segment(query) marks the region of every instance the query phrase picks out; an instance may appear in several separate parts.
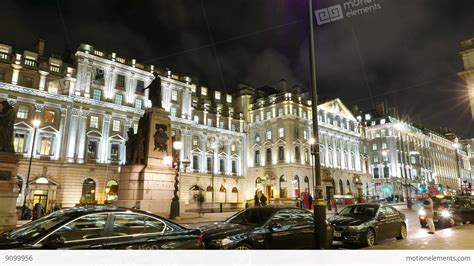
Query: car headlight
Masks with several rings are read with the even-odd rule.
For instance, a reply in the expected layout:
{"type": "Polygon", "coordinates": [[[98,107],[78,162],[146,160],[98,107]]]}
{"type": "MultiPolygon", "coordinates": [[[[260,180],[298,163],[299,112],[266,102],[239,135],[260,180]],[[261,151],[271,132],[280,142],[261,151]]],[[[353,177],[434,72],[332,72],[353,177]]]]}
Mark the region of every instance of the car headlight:
{"type": "Polygon", "coordinates": [[[224,238],[224,239],[213,240],[212,243],[215,245],[220,247],[228,245],[234,243],[234,241],[228,238],[224,238]]]}
{"type": "Polygon", "coordinates": [[[445,218],[447,218],[451,217],[451,213],[447,210],[443,210],[441,213],[441,216],[445,218]]]}
{"type": "Polygon", "coordinates": [[[362,231],[366,229],[366,226],[362,224],[363,225],[353,226],[348,226],[348,229],[349,231],[358,232],[362,231]]]}
{"type": "Polygon", "coordinates": [[[420,216],[426,216],[426,211],[424,209],[420,209],[418,213],[420,216]]]}

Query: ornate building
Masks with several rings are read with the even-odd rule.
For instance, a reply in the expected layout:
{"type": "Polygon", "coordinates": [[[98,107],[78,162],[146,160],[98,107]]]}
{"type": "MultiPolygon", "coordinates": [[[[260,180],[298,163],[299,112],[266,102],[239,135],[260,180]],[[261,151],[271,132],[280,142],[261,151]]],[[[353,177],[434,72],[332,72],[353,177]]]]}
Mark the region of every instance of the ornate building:
{"type": "Polygon", "coordinates": [[[466,82],[467,88],[467,96],[466,94],[467,99],[470,103],[472,118],[474,121],[474,37],[461,42],[461,50],[460,54],[462,57],[464,67],[464,71],[459,73],[459,76],[463,78],[466,82]]]}
{"type": "Polygon", "coordinates": [[[244,122],[240,114],[234,112],[232,96],[218,91],[211,91],[192,82],[190,78],[142,64],[133,59],[126,59],[114,53],[107,53],[83,43],[69,62],[61,57],[45,54],[45,42],[40,40],[36,46],[36,51],[18,51],[9,45],[0,44],[0,98],[6,99],[14,106],[17,116],[15,127],[15,150],[21,159],[18,174],[18,183],[22,185],[18,205],[22,205],[28,172],[29,157],[33,156],[28,189],[28,204],[40,202],[50,210],[56,203],[66,208],[79,203],[107,203],[116,199],[118,170],[125,161],[125,149],[126,133],[130,127],[137,131],[138,120],[150,104],[146,87],[153,78],[152,72],[156,71],[161,78],[163,91],[162,103],[165,110],[169,112],[174,136],[185,144],[180,156],[191,159],[191,170],[186,173],[181,184],[181,198],[187,203],[193,200],[192,195],[201,189],[215,194],[216,202],[243,202],[243,182],[239,183],[245,170],[244,165],[246,139],[243,130],[244,122]],[[36,118],[41,123],[35,132],[33,123],[36,118]]]}

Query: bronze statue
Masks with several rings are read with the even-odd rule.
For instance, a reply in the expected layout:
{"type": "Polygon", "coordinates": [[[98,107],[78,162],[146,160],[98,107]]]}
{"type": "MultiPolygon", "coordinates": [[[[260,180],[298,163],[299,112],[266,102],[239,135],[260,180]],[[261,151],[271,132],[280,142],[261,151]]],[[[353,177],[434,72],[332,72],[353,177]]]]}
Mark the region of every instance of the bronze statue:
{"type": "Polygon", "coordinates": [[[2,101],[1,105],[0,120],[0,152],[4,152],[13,153],[15,152],[13,143],[14,139],[13,136],[14,132],[14,128],[15,114],[13,107],[6,101],[2,101]]]}
{"type": "Polygon", "coordinates": [[[133,163],[133,155],[135,150],[136,140],[136,135],[135,135],[133,127],[130,127],[127,133],[128,139],[126,142],[126,160],[127,164],[133,163]]]}
{"type": "Polygon", "coordinates": [[[162,95],[161,80],[157,73],[153,71],[153,76],[154,74],[155,78],[144,90],[149,89],[149,94],[148,96],[152,104],[152,107],[162,108],[162,104],[161,99],[162,101],[162,95]]]}
{"type": "Polygon", "coordinates": [[[167,130],[167,125],[157,124],[155,126],[156,131],[154,135],[154,150],[157,150],[158,148],[158,151],[167,152],[167,147],[168,137],[166,132],[167,130]]]}

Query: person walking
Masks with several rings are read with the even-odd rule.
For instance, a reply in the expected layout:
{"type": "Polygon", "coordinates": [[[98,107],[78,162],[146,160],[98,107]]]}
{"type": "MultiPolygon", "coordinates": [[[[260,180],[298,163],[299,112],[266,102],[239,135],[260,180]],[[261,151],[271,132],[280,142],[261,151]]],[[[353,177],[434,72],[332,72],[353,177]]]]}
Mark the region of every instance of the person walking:
{"type": "Polygon", "coordinates": [[[431,194],[428,193],[427,198],[423,203],[424,204],[424,208],[426,212],[426,219],[429,229],[429,234],[434,234],[435,232],[435,227],[433,219],[434,219],[434,204],[432,199],[431,198],[431,194]]]}
{"type": "Polygon", "coordinates": [[[42,215],[43,208],[41,202],[40,204],[39,202],[35,204],[33,210],[32,215],[32,219],[33,221],[41,217],[42,215]]]}
{"type": "Polygon", "coordinates": [[[259,189],[257,189],[255,193],[254,200],[254,206],[261,206],[260,197],[261,199],[261,193],[259,189]]]}
{"type": "Polygon", "coordinates": [[[199,216],[204,215],[203,205],[204,201],[204,197],[201,191],[198,195],[197,200],[198,208],[198,212],[199,216]]]}
{"type": "Polygon", "coordinates": [[[262,193],[261,192],[260,202],[261,206],[266,206],[267,204],[267,200],[266,196],[262,193]]]}
{"type": "Polygon", "coordinates": [[[308,209],[312,209],[313,199],[311,195],[312,194],[308,194],[308,209]]]}

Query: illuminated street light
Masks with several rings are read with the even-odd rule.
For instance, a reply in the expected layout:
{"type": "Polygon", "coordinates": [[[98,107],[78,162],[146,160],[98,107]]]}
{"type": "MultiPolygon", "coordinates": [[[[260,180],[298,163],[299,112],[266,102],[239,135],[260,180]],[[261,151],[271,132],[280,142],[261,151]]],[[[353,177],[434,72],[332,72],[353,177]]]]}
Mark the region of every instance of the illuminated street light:
{"type": "MultiPolygon", "coordinates": [[[[180,141],[176,141],[174,142],[173,143],[173,148],[177,151],[175,156],[176,164],[175,178],[174,189],[174,196],[171,203],[170,215],[169,219],[174,219],[180,215],[179,196],[179,187],[180,167],[182,162],[185,169],[190,163],[189,159],[185,159],[181,162],[179,156],[179,152],[183,147],[183,143],[180,141]]],[[[171,157],[172,156],[164,156],[163,160],[165,164],[169,164],[173,162],[173,158],[170,159],[166,157],[171,157]]]]}
{"type": "Polygon", "coordinates": [[[27,177],[24,194],[23,208],[22,213],[24,214],[26,210],[27,207],[26,204],[28,193],[29,182],[31,170],[32,160],[34,153],[34,149],[36,140],[37,130],[41,123],[41,121],[36,119],[32,121],[33,129],[34,127],[33,135],[33,139],[31,147],[29,164],[28,168],[27,177]]]}
{"type": "Polygon", "coordinates": [[[310,138],[309,143],[310,145],[314,145],[315,143],[315,138],[310,138]]]}

